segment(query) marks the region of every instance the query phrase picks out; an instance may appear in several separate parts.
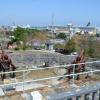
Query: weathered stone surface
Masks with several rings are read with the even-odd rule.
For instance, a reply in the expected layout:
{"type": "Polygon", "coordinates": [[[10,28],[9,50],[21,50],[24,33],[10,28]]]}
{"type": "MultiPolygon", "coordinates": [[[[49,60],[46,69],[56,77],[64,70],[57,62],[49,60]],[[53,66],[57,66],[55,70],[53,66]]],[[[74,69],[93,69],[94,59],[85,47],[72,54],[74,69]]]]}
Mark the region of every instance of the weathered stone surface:
{"type": "Polygon", "coordinates": [[[33,52],[35,51],[27,52],[29,51],[25,51],[23,52],[15,52],[10,54],[11,57],[13,62],[18,66],[23,66],[27,65],[31,66],[35,65],[33,66],[37,65],[41,65],[45,62],[49,64],[49,66],[62,64],[66,64],[70,63],[74,60],[76,56],[70,55],[65,55],[57,53],[43,52],[37,52],[39,51],[35,52],[37,51],[33,52]]]}

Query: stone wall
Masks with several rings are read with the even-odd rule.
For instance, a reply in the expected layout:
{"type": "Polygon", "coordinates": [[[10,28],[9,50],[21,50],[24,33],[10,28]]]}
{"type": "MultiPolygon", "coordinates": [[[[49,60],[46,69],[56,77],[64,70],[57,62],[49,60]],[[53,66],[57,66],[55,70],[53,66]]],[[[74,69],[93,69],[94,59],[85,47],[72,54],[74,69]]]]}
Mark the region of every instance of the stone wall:
{"type": "Polygon", "coordinates": [[[70,57],[70,55],[66,55],[55,53],[35,53],[37,54],[33,53],[27,53],[29,54],[25,53],[14,53],[10,54],[10,55],[14,64],[16,64],[18,67],[18,65],[22,65],[35,66],[33,65],[37,66],[35,65],[41,65],[45,62],[49,64],[49,66],[55,65],[59,65],[60,63],[60,65],[65,64],[69,64],[74,60],[76,56],[71,55],[70,57]]]}

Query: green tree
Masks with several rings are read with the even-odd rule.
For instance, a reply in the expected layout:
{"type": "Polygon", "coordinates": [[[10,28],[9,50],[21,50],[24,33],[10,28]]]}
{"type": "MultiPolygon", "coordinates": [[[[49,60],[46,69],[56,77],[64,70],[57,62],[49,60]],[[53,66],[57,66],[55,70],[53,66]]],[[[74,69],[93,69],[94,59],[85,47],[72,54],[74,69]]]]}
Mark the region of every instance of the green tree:
{"type": "Polygon", "coordinates": [[[96,47],[95,49],[96,43],[93,36],[89,36],[85,35],[87,36],[82,36],[78,37],[81,38],[77,41],[79,42],[79,47],[84,49],[85,51],[85,55],[90,57],[94,57],[95,51],[96,47]]]}
{"type": "Polygon", "coordinates": [[[100,33],[96,33],[96,37],[100,37],[100,33]]]}
{"type": "Polygon", "coordinates": [[[36,29],[32,29],[26,28],[17,27],[12,33],[11,35],[15,37],[11,39],[11,42],[15,42],[18,46],[19,48],[24,49],[24,50],[28,47],[27,42],[29,42],[34,39],[40,40],[39,39],[42,41],[44,41],[46,38],[46,34],[42,33],[43,32],[36,29]]]}
{"type": "Polygon", "coordinates": [[[32,37],[33,39],[35,35],[36,37],[36,35],[39,31],[35,29],[31,29],[18,27],[13,31],[15,32],[12,32],[12,34],[15,38],[11,41],[18,43],[19,44],[21,40],[24,44],[27,42],[27,41],[32,39],[32,37]]]}
{"type": "Polygon", "coordinates": [[[24,40],[25,36],[25,32],[26,32],[24,28],[19,27],[15,29],[13,33],[12,33],[15,38],[12,40],[15,42],[19,43],[19,42],[24,40]]]}
{"type": "Polygon", "coordinates": [[[57,37],[61,39],[66,39],[66,34],[64,33],[59,33],[57,37]]]}
{"type": "Polygon", "coordinates": [[[95,38],[90,36],[87,41],[88,46],[89,47],[85,49],[87,49],[87,54],[89,57],[93,57],[95,49],[94,46],[94,42],[93,38],[95,38]]]}
{"type": "Polygon", "coordinates": [[[67,43],[66,42],[65,48],[69,54],[70,53],[75,52],[79,49],[78,44],[76,37],[71,38],[67,43]]]}

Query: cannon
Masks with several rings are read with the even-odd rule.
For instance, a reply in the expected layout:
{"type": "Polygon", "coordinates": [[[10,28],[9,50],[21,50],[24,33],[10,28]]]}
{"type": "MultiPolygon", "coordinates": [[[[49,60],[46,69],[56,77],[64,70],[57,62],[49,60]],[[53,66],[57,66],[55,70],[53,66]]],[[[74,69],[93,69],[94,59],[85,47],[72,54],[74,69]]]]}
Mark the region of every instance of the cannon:
{"type": "MultiPolygon", "coordinates": [[[[75,65],[75,71],[73,72],[78,73],[86,71],[85,70],[85,64],[79,64],[81,63],[85,63],[84,50],[81,50],[79,54],[76,58],[72,63],[73,64],[78,64],[80,65],[75,65]]],[[[73,70],[73,66],[72,68],[71,66],[67,68],[68,75],[69,73],[70,75],[73,70]]],[[[79,80],[79,75],[77,75],[77,80],[79,80]]],[[[72,78],[70,77],[69,75],[68,79],[72,78]]]]}
{"type": "MultiPolygon", "coordinates": [[[[1,50],[0,55],[0,72],[4,72],[15,71],[16,68],[14,64],[13,64],[11,59],[8,55],[4,50],[1,50]]],[[[6,77],[6,74],[1,74],[1,78],[3,81],[6,77]]],[[[10,73],[10,77],[13,78],[15,78],[15,73],[13,72],[14,73],[10,73]]]]}
{"type": "MultiPolygon", "coordinates": [[[[85,70],[85,64],[79,64],[81,63],[85,63],[85,56],[83,48],[81,51],[80,49],[80,52],[71,63],[72,64],[76,64],[74,67],[75,67],[74,73],[78,73],[86,71],[85,70]],[[77,65],[78,64],[80,65],[77,65]]],[[[55,70],[54,70],[57,74],[62,75],[68,75],[72,73],[73,73],[73,67],[73,66],[69,66],[65,68],[59,68],[55,70]]],[[[78,74],[76,79],[79,80],[80,78],[78,74]]],[[[68,76],[68,80],[72,79],[71,78],[71,76],[68,76]]],[[[57,80],[63,79],[63,77],[62,77],[57,80]]]]}

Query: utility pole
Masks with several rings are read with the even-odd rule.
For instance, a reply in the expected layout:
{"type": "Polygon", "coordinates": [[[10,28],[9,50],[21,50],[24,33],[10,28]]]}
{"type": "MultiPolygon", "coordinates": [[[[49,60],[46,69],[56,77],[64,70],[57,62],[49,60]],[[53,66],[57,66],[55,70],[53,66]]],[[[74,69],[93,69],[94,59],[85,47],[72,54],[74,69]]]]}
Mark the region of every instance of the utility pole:
{"type": "Polygon", "coordinates": [[[54,13],[52,13],[52,17],[51,24],[52,34],[52,38],[54,35],[54,13]]]}
{"type": "Polygon", "coordinates": [[[51,22],[53,28],[54,24],[54,13],[52,13],[52,24],[51,22]]]}

